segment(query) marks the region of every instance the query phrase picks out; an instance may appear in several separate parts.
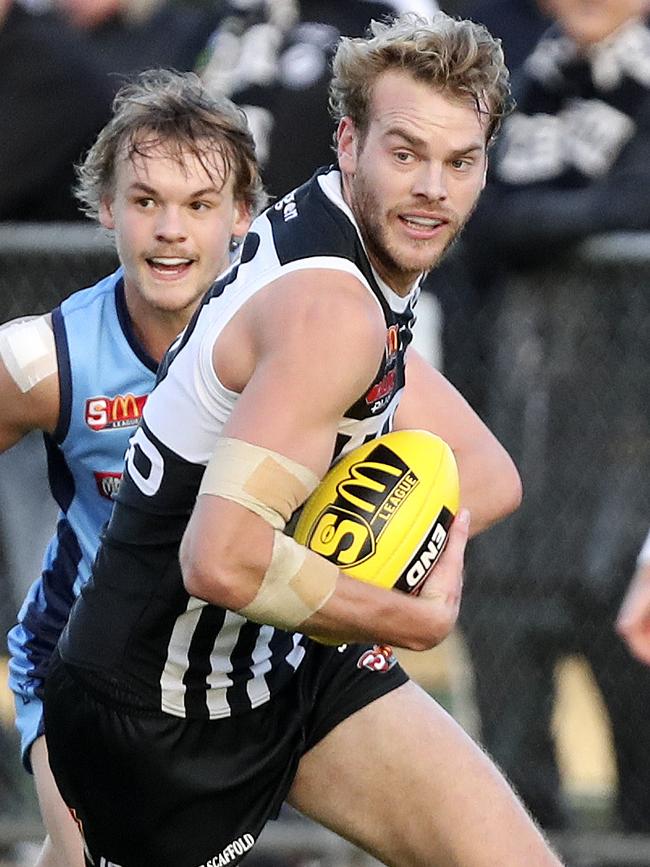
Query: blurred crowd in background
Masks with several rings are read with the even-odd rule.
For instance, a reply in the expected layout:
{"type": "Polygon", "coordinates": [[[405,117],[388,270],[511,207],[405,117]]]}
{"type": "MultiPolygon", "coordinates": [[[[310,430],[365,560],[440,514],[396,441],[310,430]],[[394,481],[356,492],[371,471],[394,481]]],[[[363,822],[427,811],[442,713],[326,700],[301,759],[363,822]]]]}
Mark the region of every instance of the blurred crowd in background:
{"type": "MultiPolygon", "coordinates": [[[[648,0],[440,0],[443,11],[483,23],[502,40],[517,103],[491,152],[486,189],[467,230],[442,267],[425,280],[425,294],[440,313],[434,341],[443,370],[487,421],[517,461],[524,482],[525,500],[518,514],[472,543],[460,629],[471,665],[480,738],[546,829],[567,829],[577,822],[563,790],[552,723],[558,661],[576,653],[587,659],[607,711],[617,774],[617,792],[608,823],[629,832],[650,833],[650,670],[632,658],[613,626],[650,522],[650,254],[642,264],[576,268],[579,245],[604,233],[650,232],[650,32],[647,26],[648,0]]],[[[370,19],[407,10],[430,16],[438,6],[429,0],[0,0],[0,262],[2,255],[2,223],[83,220],[71,192],[74,166],[108,118],[114,91],[134,72],[157,66],[194,71],[245,109],[254,135],[270,196],[280,197],[332,159],[332,124],[326,107],[330,54],[340,35],[362,35],[370,19]]],[[[6,454],[0,460],[0,619],[6,632],[37,569],[50,525],[43,513],[41,477],[26,485],[25,464],[6,454]]],[[[13,811],[18,752],[7,730],[0,748],[0,813],[13,811]]],[[[0,298],[0,322],[11,315],[0,298]]]]}

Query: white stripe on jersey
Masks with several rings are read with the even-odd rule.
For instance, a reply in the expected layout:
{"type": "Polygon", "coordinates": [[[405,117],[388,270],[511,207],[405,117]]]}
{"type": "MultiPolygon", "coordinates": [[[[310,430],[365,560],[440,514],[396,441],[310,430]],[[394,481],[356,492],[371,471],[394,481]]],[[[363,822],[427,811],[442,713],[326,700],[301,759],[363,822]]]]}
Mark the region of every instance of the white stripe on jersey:
{"type": "Polygon", "coordinates": [[[189,666],[188,651],[191,643],[191,639],[201,614],[202,610],[206,603],[190,596],[185,613],[177,618],[169,641],[167,659],[160,678],[161,694],[162,698],[161,705],[163,710],[173,715],[183,717],[185,716],[184,700],[185,688],[183,677],[189,666]]]}

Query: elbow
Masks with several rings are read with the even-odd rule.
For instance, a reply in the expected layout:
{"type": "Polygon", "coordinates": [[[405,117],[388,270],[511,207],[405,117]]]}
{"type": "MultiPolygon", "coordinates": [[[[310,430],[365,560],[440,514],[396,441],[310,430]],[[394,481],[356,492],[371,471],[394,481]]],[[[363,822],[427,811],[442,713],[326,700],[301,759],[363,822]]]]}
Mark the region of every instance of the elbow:
{"type": "Polygon", "coordinates": [[[494,462],[489,479],[486,479],[485,491],[489,491],[489,495],[484,502],[487,507],[484,513],[472,511],[472,520],[471,535],[478,533],[506,518],[518,509],[521,504],[523,496],[523,489],[521,477],[516,466],[504,449],[499,456],[499,460],[494,462]]]}
{"type": "Polygon", "coordinates": [[[456,625],[458,614],[458,609],[456,606],[455,610],[442,612],[427,624],[426,628],[421,635],[413,635],[405,644],[407,649],[418,652],[428,651],[440,645],[451,633],[456,625]]]}
{"type": "Polygon", "coordinates": [[[498,513],[495,520],[501,520],[516,511],[521,504],[523,497],[523,487],[520,475],[514,463],[508,456],[502,471],[499,475],[498,485],[495,498],[498,506],[498,513]]]}
{"type": "Polygon", "coordinates": [[[182,541],[179,553],[180,568],[184,587],[189,595],[221,607],[236,610],[244,605],[245,601],[240,598],[241,594],[237,589],[236,570],[226,555],[221,552],[210,551],[210,556],[198,545],[192,543],[186,535],[182,541]]]}

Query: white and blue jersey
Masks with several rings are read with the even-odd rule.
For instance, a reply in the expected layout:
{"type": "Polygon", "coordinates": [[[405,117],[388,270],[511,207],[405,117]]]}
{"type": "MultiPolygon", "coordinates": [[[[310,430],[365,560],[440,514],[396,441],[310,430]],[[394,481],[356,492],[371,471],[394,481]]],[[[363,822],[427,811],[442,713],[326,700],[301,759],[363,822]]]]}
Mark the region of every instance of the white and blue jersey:
{"type": "Polygon", "coordinates": [[[60,508],[56,530],[45,552],[42,574],[31,586],[8,638],[10,655],[10,686],[15,696],[17,723],[21,736],[23,760],[29,770],[29,747],[42,732],[42,687],[50,656],[83,584],[88,580],[103,526],[108,520],[121,475],[127,443],[138,422],[145,401],[154,384],[157,365],[136,340],[126,308],[121,269],[89,288],[76,292],[52,312],[60,385],[60,414],[55,432],[45,436],[50,488],[60,508]]]}

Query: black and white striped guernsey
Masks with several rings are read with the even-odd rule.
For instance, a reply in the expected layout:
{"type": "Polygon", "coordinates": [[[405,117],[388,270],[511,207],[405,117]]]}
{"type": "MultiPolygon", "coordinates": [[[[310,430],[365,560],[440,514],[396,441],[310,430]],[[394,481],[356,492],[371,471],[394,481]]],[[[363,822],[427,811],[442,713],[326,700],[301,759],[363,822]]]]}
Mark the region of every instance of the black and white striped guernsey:
{"type": "Polygon", "coordinates": [[[217,380],[211,362],[212,345],[224,326],[247,299],[281,275],[297,270],[322,268],[351,273],[365,284],[382,308],[386,324],[386,350],[373,384],[341,418],[333,460],[364,442],[390,430],[404,383],[404,353],[411,339],[417,287],[405,298],[399,297],[377,278],[371,267],[351,212],[342,198],[340,176],[335,168],[322,169],[308,182],[279,201],[255,220],[245,241],[240,261],[212,286],[192,320],[161,365],[158,382],[145,407],[141,424],[131,441],[124,478],[91,578],[74,610],[59,648],[65,661],[80,668],[106,696],[146,710],[160,710],[179,717],[218,718],[237,714],[264,703],[290,678],[302,661],[307,638],[248,621],[239,615],[187,595],[178,564],[178,547],[193,506],[204,469],[237,397],[217,380]]]}

